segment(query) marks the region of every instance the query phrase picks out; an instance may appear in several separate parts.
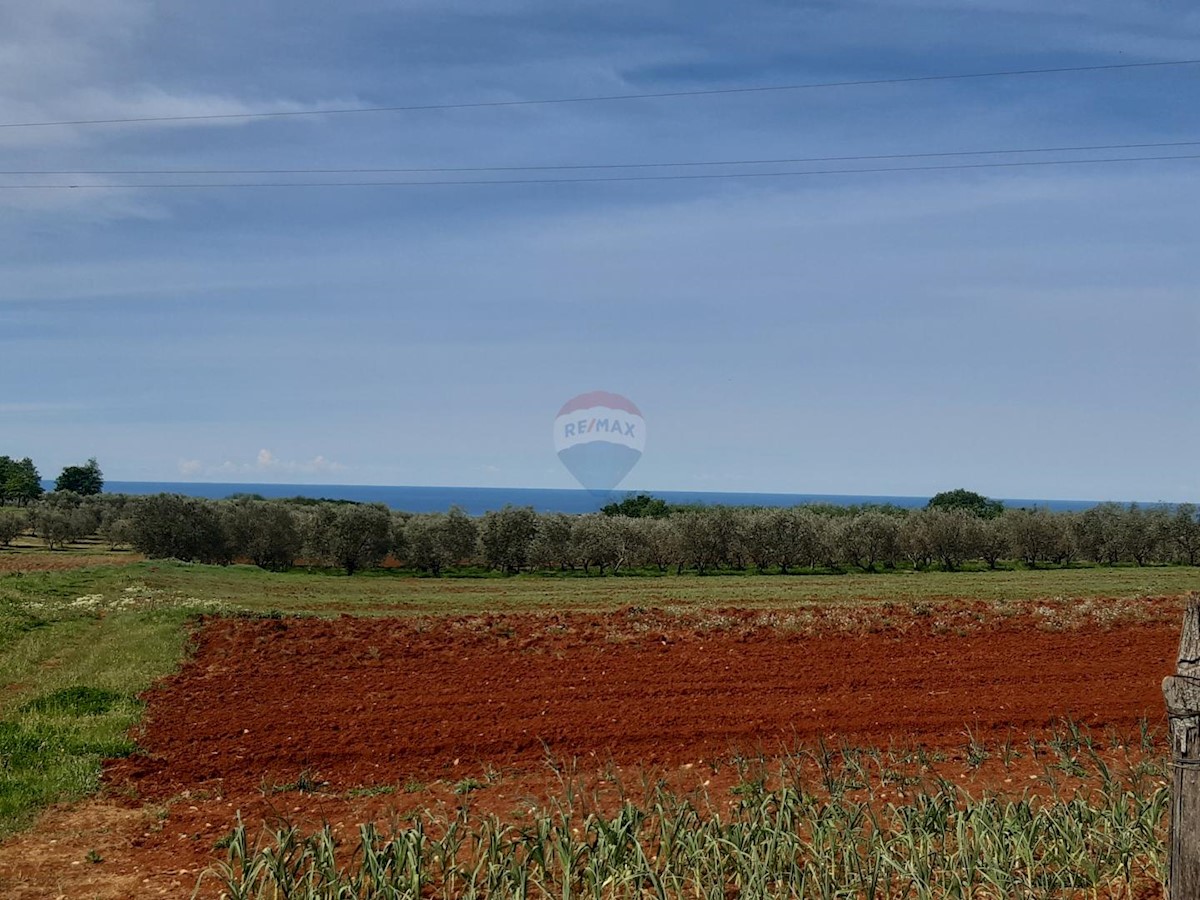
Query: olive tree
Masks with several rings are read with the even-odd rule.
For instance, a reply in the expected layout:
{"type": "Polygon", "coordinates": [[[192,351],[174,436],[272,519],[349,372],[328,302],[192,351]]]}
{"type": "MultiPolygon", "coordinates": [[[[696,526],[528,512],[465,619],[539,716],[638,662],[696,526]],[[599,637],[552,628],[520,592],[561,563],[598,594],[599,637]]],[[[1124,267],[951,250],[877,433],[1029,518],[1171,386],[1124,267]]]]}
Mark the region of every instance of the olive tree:
{"type": "Polygon", "coordinates": [[[475,557],[478,540],[478,527],[473,519],[457,507],[453,507],[446,513],[413,515],[406,523],[404,532],[405,558],[409,565],[434,575],[440,575],[445,568],[471,561],[475,557]]]}
{"type": "Polygon", "coordinates": [[[765,509],[755,509],[747,512],[742,522],[741,542],[744,552],[758,572],[762,573],[778,559],[778,534],[772,514],[775,510],[765,509]]]}
{"type": "Polygon", "coordinates": [[[532,507],[515,507],[507,504],[502,510],[488,512],[483,516],[479,530],[481,546],[485,564],[490,567],[510,574],[518,572],[528,565],[531,547],[538,531],[538,516],[532,507]]]}
{"type": "Polygon", "coordinates": [[[932,533],[926,516],[929,510],[912,512],[904,520],[901,527],[900,544],[903,552],[915,569],[920,570],[929,567],[936,556],[932,533]]]}
{"type": "Polygon", "coordinates": [[[1036,568],[1038,564],[1052,560],[1056,554],[1060,539],[1059,526],[1053,514],[1044,508],[1039,507],[1035,509],[1018,509],[1006,510],[1001,519],[1013,553],[1030,568],[1036,568]]]}
{"type": "Polygon", "coordinates": [[[248,559],[260,568],[272,571],[286,571],[294,565],[302,546],[302,539],[295,512],[286,504],[278,501],[247,500],[230,501],[224,505],[222,511],[233,554],[248,559]]]}
{"type": "Polygon", "coordinates": [[[626,547],[622,530],[618,523],[618,517],[612,517],[601,514],[589,514],[577,516],[572,524],[571,541],[572,553],[587,574],[593,565],[597,567],[600,574],[604,574],[606,568],[617,569],[625,561],[626,547]]]}
{"type": "Polygon", "coordinates": [[[1166,526],[1167,539],[1175,549],[1180,560],[1195,567],[1200,559],[1200,519],[1196,505],[1185,502],[1176,507],[1166,526]]]}
{"type": "Polygon", "coordinates": [[[872,509],[847,519],[841,529],[841,539],[844,543],[843,557],[868,572],[874,572],[877,563],[882,562],[890,567],[894,567],[900,544],[900,527],[896,517],[872,509]]]}
{"type": "Polygon", "coordinates": [[[75,532],[72,521],[71,510],[43,505],[39,505],[30,511],[29,518],[35,534],[45,542],[48,549],[60,548],[71,540],[75,532]]]}
{"type": "Polygon", "coordinates": [[[773,526],[776,531],[775,546],[777,554],[776,561],[782,573],[787,573],[790,567],[810,567],[815,565],[819,555],[821,526],[818,516],[809,509],[795,507],[784,509],[776,509],[771,511],[773,526]]]}
{"type": "Polygon", "coordinates": [[[391,545],[391,517],[388,508],[382,504],[327,504],[317,508],[308,523],[305,545],[312,557],[324,563],[341,567],[351,577],[356,571],[377,566],[386,556],[391,545]]]}
{"type": "Polygon", "coordinates": [[[26,514],[18,510],[0,509],[0,546],[10,546],[13,540],[26,530],[28,523],[26,514]]]}
{"type": "Polygon", "coordinates": [[[695,508],[675,513],[670,520],[675,527],[678,543],[677,571],[688,565],[693,566],[701,576],[709,569],[717,566],[721,560],[722,542],[714,527],[714,521],[708,514],[707,510],[695,508]]]}
{"type": "Polygon", "coordinates": [[[1076,540],[1084,557],[1102,565],[1111,565],[1121,561],[1124,552],[1122,529],[1123,510],[1119,505],[1112,503],[1101,503],[1084,511],[1075,522],[1076,540]]]}
{"type": "Polygon", "coordinates": [[[1136,562],[1138,566],[1144,566],[1157,559],[1167,537],[1169,529],[1169,520],[1165,510],[1158,506],[1146,508],[1132,503],[1125,511],[1122,517],[1121,535],[1125,553],[1136,562]]]}
{"type": "Polygon", "coordinates": [[[1005,559],[1011,551],[1007,534],[1002,522],[999,518],[981,520],[978,538],[978,554],[986,563],[990,569],[995,570],[1000,560],[1005,559]]]}
{"type": "MultiPolygon", "coordinates": [[[[562,513],[553,513],[539,516],[535,533],[529,548],[529,560],[532,565],[539,568],[558,568],[563,571],[574,567],[575,561],[572,551],[571,538],[573,517],[562,513]]],[[[652,518],[644,521],[657,521],[652,518]]]]}
{"type": "Polygon", "coordinates": [[[966,561],[977,556],[982,529],[980,518],[967,510],[960,508],[941,509],[933,508],[921,512],[919,516],[922,520],[928,536],[930,549],[946,571],[954,571],[966,561]]]}
{"type": "Polygon", "coordinates": [[[666,571],[669,566],[678,559],[678,541],[676,528],[671,519],[660,517],[644,517],[630,520],[630,525],[633,530],[637,546],[638,562],[645,565],[653,565],[661,573],[666,571]]]}
{"type": "Polygon", "coordinates": [[[152,558],[168,558],[226,565],[232,560],[230,543],[222,518],[215,503],[202,499],[166,493],[136,499],[128,505],[130,525],[130,542],[136,550],[152,558]]]}

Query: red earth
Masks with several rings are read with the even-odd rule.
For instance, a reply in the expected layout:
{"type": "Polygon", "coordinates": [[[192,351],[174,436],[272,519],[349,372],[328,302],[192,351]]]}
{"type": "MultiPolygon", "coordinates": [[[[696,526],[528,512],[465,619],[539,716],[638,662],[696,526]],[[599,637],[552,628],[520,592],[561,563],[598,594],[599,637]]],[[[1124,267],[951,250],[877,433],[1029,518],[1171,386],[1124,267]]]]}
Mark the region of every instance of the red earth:
{"type": "Polygon", "coordinates": [[[1162,718],[1161,677],[1172,670],[1179,629],[1175,617],[1104,628],[1086,623],[1064,631],[1038,628],[1028,613],[934,633],[934,622],[916,619],[899,628],[864,634],[814,634],[774,627],[771,613],[731,611],[701,617],[645,612],[481,617],[445,620],[336,619],[210,620],[198,633],[193,659],[146,695],[150,707],[138,742],[145,753],[113,768],[110,777],[132,781],[141,796],[162,798],[188,788],[227,793],[296,781],[303,772],[340,789],[494,769],[530,769],[550,757],[667,766],[784,749],[838,736],[863,745],[900,741],[941,747],[963,745],[968,731],[982,741],[1031,732],[1067,717],[1095,729],[1130,729],[1142,718],[1162,718]]]}
{"type": "Polygon", "coordinates": [[[739,778],[734,757],[767,757],[814,743],[941,748],[964,787],[1027,790],[1041,769],[1033,755],[1001,766],[998,752],[981,768],[962,764],[967,741],[1019,743],[1068,717],[1102,734],[1136,734],[1141,720],[1161,729],[1164,717],[1159,681],[1174,668],[1181,601],[1097,601],[1077,614],[1035,604],[992,605],[961,602],[924,610],[831,608],[813,612],[728,610],[673,613],[632,609],[608,614],[534,614],[412,619],[208,618],[195,631],[193,652],[181,670],[146,692],[147,712],[136,737],[142,752],[107,766],[105,797],[48,813],[34,830],[0,846],[0,894],[12,898],[190,896],[199,872],[223,856],[214,846],[240,811],[248,824],[289,820],[308,826],[327,820],[342,828],[417,807],[452,808],[465,800],[453,787],[469,776],[482,785],[469,802],[503,816],[519,815],[558,790],[564,767],[593,788],[615,771],[631,783],[648,771],[683,791],[725,792],[739,778]],[[91,849],[105,862],[88,864],[91,849]]]}

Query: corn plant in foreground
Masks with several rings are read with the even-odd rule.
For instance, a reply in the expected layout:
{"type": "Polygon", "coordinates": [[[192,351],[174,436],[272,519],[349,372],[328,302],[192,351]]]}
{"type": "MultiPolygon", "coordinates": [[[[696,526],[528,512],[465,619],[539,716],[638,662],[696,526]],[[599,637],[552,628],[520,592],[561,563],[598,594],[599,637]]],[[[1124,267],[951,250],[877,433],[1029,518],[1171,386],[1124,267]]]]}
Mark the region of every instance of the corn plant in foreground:
{"type": "Polygon", "coordinates": [[[370,823],[360,826],[357,841],[342,843],[329,826],[305,837],[292,827],[265,834],[257,846],[240,821],[228,840],[228,860],[204,873],[196,892],[239,900],[310,900],[342,898],[604,898],[862,898],[880,900],[1133,897],[1135,887],[1162,883],[1166,858],[1161,836],[1170,796],[1164,787],[1140,794],[1111,780],[1100,789],[1063,798],[972,799],[944,781],[899,806],[823,798],[792,785],[752,794],[723,814],[663,791],[641,807],[626,802],[610,814],[573,815],[567,808],[552,809],[518,826],[463,810],[440,821],[430,817],[386,833],[370,823]]]}

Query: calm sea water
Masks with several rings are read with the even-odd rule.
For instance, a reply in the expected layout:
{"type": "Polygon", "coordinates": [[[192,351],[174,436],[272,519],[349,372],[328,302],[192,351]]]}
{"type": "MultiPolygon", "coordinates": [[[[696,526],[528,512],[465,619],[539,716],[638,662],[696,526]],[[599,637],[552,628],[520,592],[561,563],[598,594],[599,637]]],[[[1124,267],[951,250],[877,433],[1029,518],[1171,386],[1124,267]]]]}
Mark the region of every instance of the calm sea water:
{"type": "MultiPolygon", "coordinates": [[[[615,491],[604,497],[583,490],[527,488],[321,485],[154,482],[113,482],[105,484],[106,492],[136,494],[168,492],[215,499],[224,498],[236,493],[255,493],[267,498],[306,497],[381,502],[392,508],[414,512],[444,511],[454,504],[473,514],[499,509],[507,504],[532,507],[541,512],[579,513],[595,511],[605,504],[638,491],[615,491]]],[[[807,503],[861,504],[868,503],[888,503],[909,508],[925,506],[928,497],[895,496],[667,491],[645,491],[672,503],[686,503],[770,506],[789,506],[807,503]]],[[[1004,499],[1008,507],[1044,506],[1054,510],[1087,509],[1099,501],[1028,499],[1004,499]]]]}

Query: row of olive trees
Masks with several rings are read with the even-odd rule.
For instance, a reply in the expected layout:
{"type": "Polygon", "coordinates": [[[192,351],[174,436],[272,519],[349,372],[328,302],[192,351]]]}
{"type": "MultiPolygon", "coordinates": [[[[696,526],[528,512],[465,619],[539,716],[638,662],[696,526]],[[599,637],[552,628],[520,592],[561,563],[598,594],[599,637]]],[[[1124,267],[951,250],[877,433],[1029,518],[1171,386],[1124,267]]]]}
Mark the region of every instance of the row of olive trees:
{"type": "Polygon", "coordinates": [[[243,559],[267,569],[284,570],[299,562],[339,567],[350,573],[380,565],[389,556],[401,564],[436,575],[456,566],[481,565],[507,573],[541,569],[611,572],[632,568],[706,572],[724,569],[790,572],[809,569],[956,568],[975,560],[994,568],[1002,561],[1017,560],[1030,567],[1086,561],[1101,564],[1200,563],[1200,519],[1194,506],[1146,507],[1103,504],[1078,514],[1019,509],[986,518],[962,509],[896,510],[859,509],[848,515],[810,507],[746,509],[719,506],[678,509],[668,516],[538,514],[530,508],[509,507],[474,518],[456,508],[446,513],[416,515],[392,511],[379,504],[319,503],[306,505],[248,498],[216,501],[166,494],[144,497],[56,492],[23,510],[0,510],[0,546],[29,529],[53,548],[95,535],[114,547],[128,545],[149,556],[221,564],[243,559]]]}
{"type": "Polygon", "coordinates": [[[607,569],[653,566],[662,571],[745,569],[786,572],[797,569],[856,567],[865,571],[908,565],[921,570],[935,565],[951,571],[975,559],[994,569],[1004,560],[1017,560],[1031,567],[1085,560],[1102,564],[1175,562],[1200,563],[1200,521],[1195,507],[1185,505],[1175,508],[1102,505],[1082,513],[1052,513],[1043,509],[1011,510],[987,519],[963,510],[860,511],[852,515],[832,515],[803,507],[756,509],[713,507],[683,510],[666,517],[536,515],[532,510],[512,508],[486,514],[480,522],[482,562],[493,568],[514,573],[524,568],[607,569]]]}

